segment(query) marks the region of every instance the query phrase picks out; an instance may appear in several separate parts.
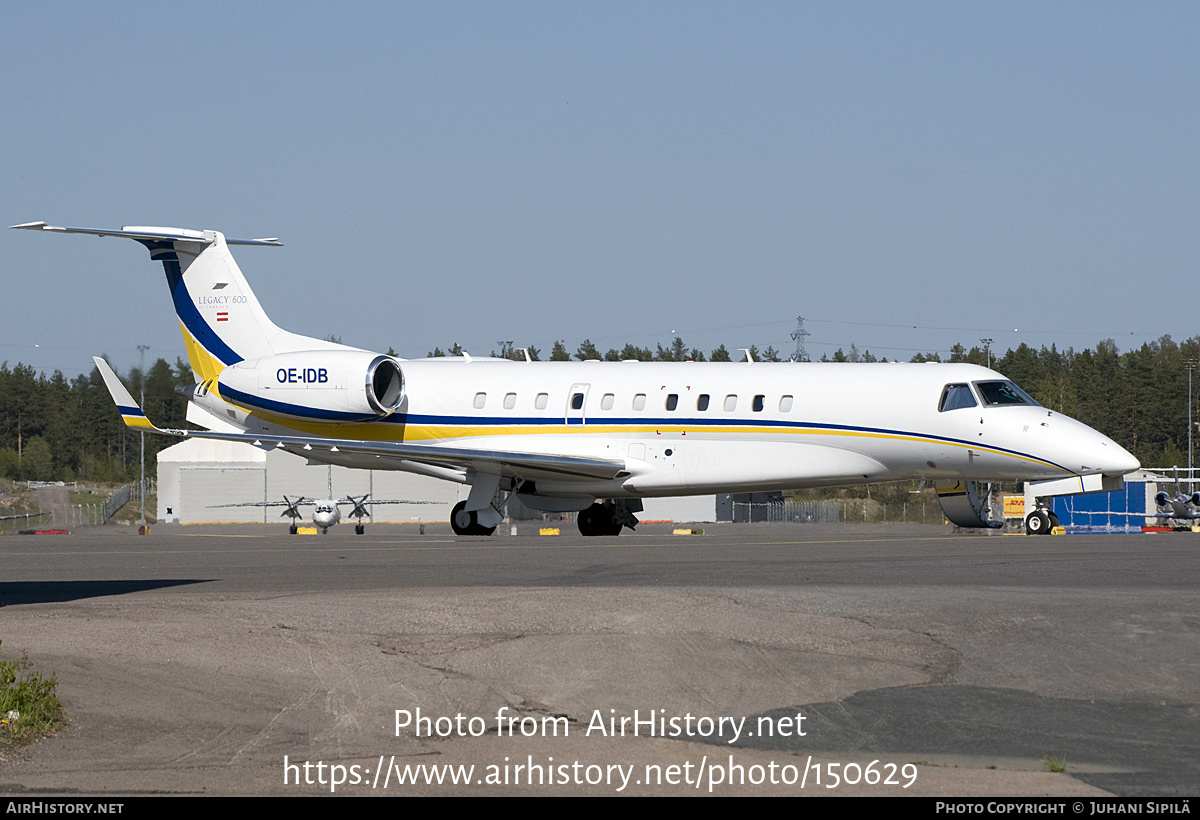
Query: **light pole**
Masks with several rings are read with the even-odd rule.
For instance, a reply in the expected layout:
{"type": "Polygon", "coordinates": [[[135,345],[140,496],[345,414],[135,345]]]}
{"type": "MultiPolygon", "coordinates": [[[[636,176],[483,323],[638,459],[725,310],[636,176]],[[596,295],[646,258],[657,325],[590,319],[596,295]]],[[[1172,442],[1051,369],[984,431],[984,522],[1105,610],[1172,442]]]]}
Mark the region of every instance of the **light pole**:
{"type": "Polygon", "coordinates": [[[984,345],[985,355],[987,363],[987,366],[990,370],[990,345],[994,340],[991,338],[981,338],[979,341],[984,345]]]}
{"type": "Polygon", "coordinates": [[[1184,365],[1188,372],[1188,489],[1189,495],[1194,491],[1193,480],[1193,435],[1192,412],[1192,374],[1198,362],[1196,359],[1189,359],[1184,361],[1184,365]]]}
{"type": "MultiPolygon", "coordinates": [[[[141,473],[139,493],[141,501],[140,525],[144,526],[146,522],[145,513],[145,464],[144,429],[140,434],[141,439],[140,446],[141,473]]],[[[144,354],[149,349],[149,345],[138,345],[140,357],[140,372],[141,398],[140,402],[143,413],[145,406],[145,384],[146,376],[144,368],[144,354]]]]}

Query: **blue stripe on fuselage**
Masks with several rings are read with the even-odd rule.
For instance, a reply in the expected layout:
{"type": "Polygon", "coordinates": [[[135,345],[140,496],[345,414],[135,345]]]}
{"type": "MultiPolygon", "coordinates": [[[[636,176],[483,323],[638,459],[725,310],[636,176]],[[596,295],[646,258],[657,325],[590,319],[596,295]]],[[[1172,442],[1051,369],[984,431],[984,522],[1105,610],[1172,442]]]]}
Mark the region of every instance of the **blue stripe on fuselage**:
{"type": "MultiPolygon", "coordinates": [[[[380,423],[434,427],[441,426],[508,427],[517,426],[540,427],[566,426],[563,417],[485,417],[395,413],[385,417],[324,410],[265,399],[240,392],[222,385],[220,389],[222,395],[235,403],[305,420],[354,423],[372,421],[380,423]]],[[[1067,473],[1072,471],[1055,463],[1039,457],[1002,447],[944,436],[891,429],[820,423],[777,420],[672,418],[593,418],[588,420],[590,424],[600,426],[630,426],[643,430],[648,427],[687,427],[690,431],[703,434],[706,427],[767,427],[783,430],[814,430],[911,438],[983,449],[1050,465],[1067,473]]],[[[575,423],[569,426],[587,433],[588,425],[575,423]]]]}
{"type": "Polygon", "coordinates": [[[272,400],[233,389],[218,380],[220,393],[223,398],[240,405],[265,410],[276,414],[320,421],[347,422],[363,422],[383,419],[374,414],[368,415],[326,410],[272,400]]]}

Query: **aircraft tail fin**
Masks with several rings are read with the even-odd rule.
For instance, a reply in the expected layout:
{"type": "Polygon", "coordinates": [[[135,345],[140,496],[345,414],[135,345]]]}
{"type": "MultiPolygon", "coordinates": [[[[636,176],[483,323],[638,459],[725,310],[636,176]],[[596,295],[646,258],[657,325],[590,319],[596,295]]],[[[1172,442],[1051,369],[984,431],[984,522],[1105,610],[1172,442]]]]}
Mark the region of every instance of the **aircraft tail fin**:
{"type": "Polygon", "coordinates": [[[218,231],[200,231],[166,227],[126,226],[119,230],[58,227],[40,221],[11,226],[20,229],[131,238],[144,245],[153,259],[163,264],[191,366],[198,382],[216,378],[224,368],[239,362],[277,353],[321,349],[345,349],[345,346],[283,331],[269,319],[241,272],[229,249],[230,245],[281,246],[277,239],[228,239],[218,231]]]}

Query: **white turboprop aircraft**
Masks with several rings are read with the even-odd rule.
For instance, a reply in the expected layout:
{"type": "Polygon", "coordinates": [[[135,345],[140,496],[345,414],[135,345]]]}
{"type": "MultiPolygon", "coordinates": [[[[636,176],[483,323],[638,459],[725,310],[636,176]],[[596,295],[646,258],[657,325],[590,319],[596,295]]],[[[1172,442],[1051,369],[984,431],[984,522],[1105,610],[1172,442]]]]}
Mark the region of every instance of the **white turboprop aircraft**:
{"type": "Polygon", "coordinates": [[[451,525],[458,535],[493,533],[506,495],[515,492],[527,507],[544,511],[579,511],[578,526],[584,535],[614,535],[634,525],[644,497],[832,486],[915,478],[936,482],[942,508],[951,521],[965,527],[998,527],[979,497],[977,482],[1021,480],[1033,485],[1035,508],[1026,519],[1031,532],[1046,531],[1045,497],[1117,489],[1139,461],[1112,440],[1081,423],[1044,408],[996,371],[968,364],[525,362],[468,357],[404,360],[284,331],[269,320],[232,257],[229,245],[280,245],[275,239],[232,240],[218,232],[147,226],[108,230],[57,227],[35,221],[14,228],[132,238],[163,264],[197,384],[188,390],[188,420],[207,430],[157,430],[101,358],[98,367],[127,425],[177,436],[241,441],[295,452],[315,461],[360,468],[405,470],[470,485],[469,497],[453,509],[451,525]]]}
{"type": "MultiPolygon", "coordinates": [[[[342,520],[340,505],[354,505],[348,516],[356,518],[355,531],[357,535],[365,534],[364,517],[370,517],[371,513],[366,509],[368,494],[359,497],[349,496],[339,499],[330,498],[322,500],[301,497],[290,501],[286,495],[279,501],[262,501],[215,505],[210,508],[247,507],[285,507],[279,516],[290,518],[289,533],[295,535],[299,531],[298,521],[304,517],[298,508],[302,506],[313,506],[312,523],[323,534],[342,520]]],[[[374,504],[425,504],[434,502],[386,500],[370,502],[374,504]]]]}
{"type": "MultiPolygon", "coordinates": [[[[249,507],[285,507],[279,516],[290,519],[289,532],[293,535],[298,534],[298,522],[304,517],[299,508],[303,506],[313,506],[312,522],[314,527],[319,528],[322,534],[326,534],[329,528],[340,523],[342,516],[340,506],[351,505],[348,516],[355,519],[355,534],[365,535],[364,518],[370,518],[373,514],[367,509],[369,494],[357,497],[351,495],[335,500],[332,488],[332,471],[330,467],[327,476],[329,496],[324,500],[302,497],[290,501],[286,495],[282,496],[282,501],[261,501],[214,505],[210,508],[249,507]]],[[[370,505],[389,505],[400,504],[411,505],[434,504],[430,501],[387,499],[389,500],[371,500],[370,505]]]]}

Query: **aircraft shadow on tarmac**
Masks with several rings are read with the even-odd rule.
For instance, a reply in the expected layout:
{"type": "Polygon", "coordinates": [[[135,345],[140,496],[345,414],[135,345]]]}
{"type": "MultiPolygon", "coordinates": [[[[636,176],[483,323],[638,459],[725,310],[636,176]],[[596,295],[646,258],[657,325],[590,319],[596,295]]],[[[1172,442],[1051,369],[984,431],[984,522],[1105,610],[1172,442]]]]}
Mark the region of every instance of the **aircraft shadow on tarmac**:
{"type": "MultiPolygon", "coordinates": [[[[901,687],[860,692],[842,701],[811,704],[763,713],[774,720],[803,712],[806,737],[742,737],[734,746],[804,753],[832,752],[844,755],[849,750],[883,759],[920,749],[931,755],[964,756],[980,759],[1041,759],[1047,756],[1066,759],[1068,773],[1094,786],[1125,796],[1188,796],[1200,791],[1200,718],[1192,705],[1045,697],[1010,689],[955,685],[901,687]]],[[[724,746],[730,738],[712,737],[700,741],[724,746]]],[[[749,732],[757,726],[757,715],[745,721],[749,732]]],[[[894,763],[912,762],[911,758],[892,758],[894,763]]]]}
{"type": "Polygon", "coordinates": [[[125,594],[192,584],[208,583],[215,579],[164,579],[160,580],[108,580],[0,582],[0,606],[6,606],[45,603],[59,603],[84,599],[125,594]]]}

